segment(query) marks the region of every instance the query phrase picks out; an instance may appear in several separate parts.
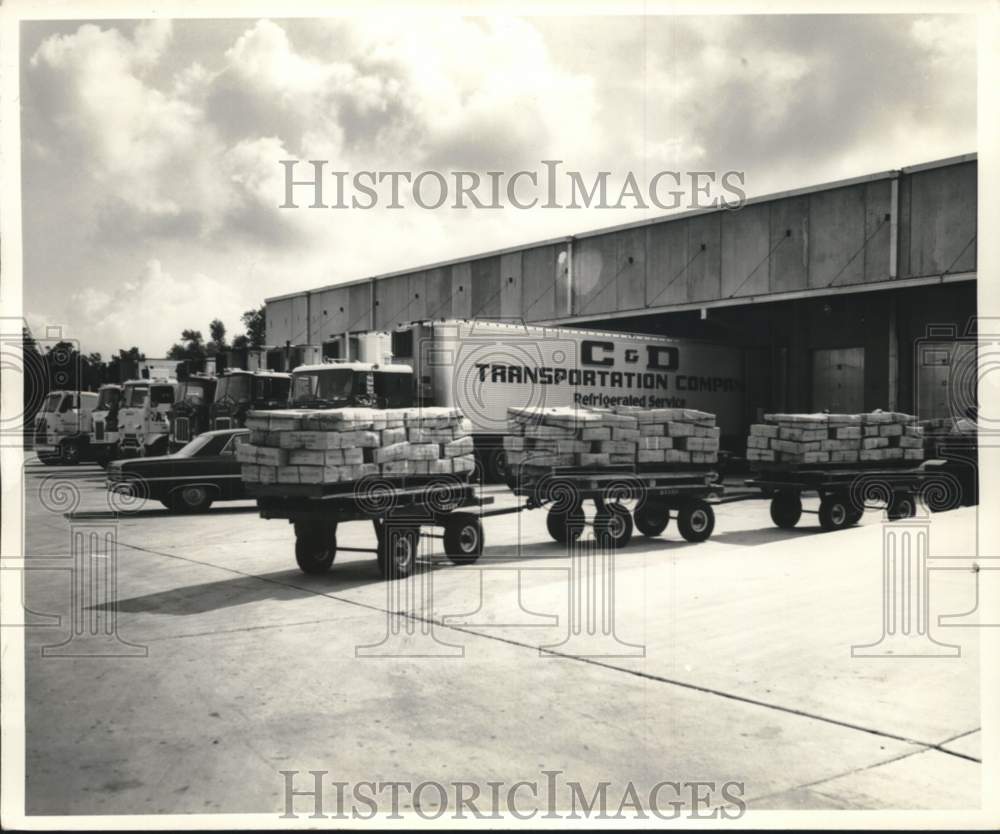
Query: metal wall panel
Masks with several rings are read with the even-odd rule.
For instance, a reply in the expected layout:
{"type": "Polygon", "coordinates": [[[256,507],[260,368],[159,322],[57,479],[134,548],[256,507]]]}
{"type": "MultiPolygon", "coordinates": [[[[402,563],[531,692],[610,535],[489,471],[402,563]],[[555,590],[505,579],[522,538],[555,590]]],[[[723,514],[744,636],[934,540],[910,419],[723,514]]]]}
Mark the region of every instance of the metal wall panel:
{"type": "Polygon", "coordinates": [[[349,329],[350,320],[350,287],[330,289],[314,294],[312,301],[311,322],[311,333],[315,343],[320,343],[345,332],[349,329]]]}
{"type": "Polygon", "coordinates": [[[841,286],[862,283],[864,274],[865,218],[864,186],[851,186],[830,191],[811,194],[809,198],[810,230],[808,245],[809,257],[809,287],[819,289],[831,286],[841,286]]]}
{"type": "Polygon", "coordinates": [[[769,285],[770,259],[768,254],[770,234],[770,210],[767,204],[756,204],[736,211],[724,212],[721,217],[721,283],[722,297],[742,296],[767,292],[769,285]]]}
{"type": "Polygon", "coordinates": [[[451,267],[452,277],[452,315],[456,318],[469,318],[472,312],[471,301],[472,296],[471,285],[471,266],[469,262],[456,264],[451,267]]]}
{"type": "Polygon", "coordinates": [[[864,347],[850,347],[849,348],[817,349],[813,351],[813,396],[812,407],[814,411],[828,410],[833,413],[858,413],[864,410],[864,347]]]}
{"type": "Polygon", "coordinates": [[[409,291],[410,275],[402,275],[379,279],[375,283],[375,329],[394,329],[400,322],[409,320],[408,314],[411,303],[411,297],[409,291]]]}
{"type": "Polygon", "coordinates": [[[652,225],[647,228],[646,304],[650,306],[668,305],[675,303],[685,303],[688,299],[687,290],[688,236],[686,219],[652,225]]]}
{"type": "Polygon", "coordinates": [[[629,229],[617,235],[619,272],[616,279],[617,299],[617,310],[637,309],[643,307],[645,300],[646,266],[647,262],[645,229],[629,229]]]}
{"type": "Polygon", "coordinates": [[[292,298],[286,298],[267,303],[265,311],[265,323],[267,344],[275,346],[284,345],[285,341],[291,339],[292,315],[292,298]]]}
{"type": "Polygon", "coordinates": [[[452,282],[451,267],[440,267],[425,271],[424,290],[426,297],[424,308],[424,317],[428,319],[435,319],[448,318],[452,316],[452,282]]]}
{"type": "Polygon", "coordinates": [[[423,320],[427,318],[426,272],[421,271],[410,274],[409,288],[410,302],[407,316],[409,321],[423,320]]]}
{"type": "Polygon", "coordinates": [[[869,282],[890,280],[890,263],[892,195],[892,180],[885,179],[869,183],[865,186],[865,236],[867,241],[864,252],[864,268],[863,281],[869,282]]]}
{"type": "Polygon", "coordinates": [[[906,176],[908,212],[908,234],[904,276],[923,276],[975,270],[977,261],[975,240],[977,216],[977,167],[974,162],[917,172],[906,176]]]}
{"type": "Polygon", "coordinates": [[[471,262],[471,318],[499,318],[501,309],[500,256],[489,257],[471,262]]]}
{"type": "Polygon", "coordinates": [[[588,315],[615,311],[617,298],[615,283],[621,267],[619,260],[620,249],[617,236],[609,234],[581,239],[574,242],[573,258],[572,311],[574,315],[588,315]]]}
{"type": "Polygon", "coordinates": [[[770,230],[770,292],[798,291],[806,288],[808,272],[809,208],[808,198],[803,196],[779,200],[769,204],[771,209],[770,230]]]}
{"type": "Polygon", "coordinates": [[[500,259],[500,279],[501,283],[500,302],[500,314],[503,318],[516,319],[521,319],[523,302],[522,297],[522,252],[515,252],[502,255],[500,259]]]}
{"type": "MultiPolygon", "coordinates": [[[[522,262],[522,279],[523,285],[522,294],[523,318],[527,321],[534,321],[556,317],[558,293],[557,288],[557,251],[555,246],[545,246],[524,250],[522,262]]],[[[565,247],[559,247],[560,252],[565,247]]]]}
{"type": "Polygon", "coordinates": [[[721,285],[721,223],[720,216],[718,212],[693,217],[688,220],[688,251],[690,255],[687,272],[688,301],[714,300],[720,297],[721,285]]]}
{"type": "Polygon", "coordinates": [[[350,318],[346,329],[351,331],[371,329],[373,325],[372,306],[372,286],[370,282],[352,285],[348,288],[349,296],[348,310],[350,318]]]}
{"type": "Polygon", "coordinates": [[[292,344],[302,344],[307,343],[310,337],[309,330],[309,320],[308,316],[309,302],[307,295],[303,294],[292,299],[291,322],[291,334],[288,338],[292,344]]]}

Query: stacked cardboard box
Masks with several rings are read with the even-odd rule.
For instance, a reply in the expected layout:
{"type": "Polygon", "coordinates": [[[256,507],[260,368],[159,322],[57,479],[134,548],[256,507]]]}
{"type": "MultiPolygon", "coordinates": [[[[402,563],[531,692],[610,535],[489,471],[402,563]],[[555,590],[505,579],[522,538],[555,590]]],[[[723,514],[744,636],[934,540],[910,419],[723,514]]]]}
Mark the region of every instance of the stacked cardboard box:
{"type": "Polygon", "coordinates": [[[713,414],[692,409],[672,408],[660,408],[616,407],[616,413],[636,416],[640,435],[636,463],[643,468],[654,468],[659,464],[681,464],[704,465],[717,463],[720,439],[720,432],[713,414]]]}
{"type": "Polygon", "coordinates": [[[747,442],[747,460],[758,463],[785,463],[811,465],[840,464],[876,465],[900,461],[923,461],[923,430],[912,415],[894,412],[875,411],[861,414],[774,414],[764,415],[764,423],[751,425],[747,442]]]}
{"type": "Polygon", "coordinates": [[[647,409],[632,407],[617,407],[613,409],[562,408],[538,409],[514,408],[508,410],[508,435],[503,442],[511,465],[527,464],[548,467],[593,467],[622,466],[652,468],[666,464],[715,464],[718,458],[719,432],[714,415],[689,409],[647,409]]]}
{"type": "Polygon", "coordinates": [[[298,411],[253,411],[247,419],[247,427],[251,429],[249,443],[240,444],[237,451],[244,481],[262,483],[327,484],[353,481],[369,476],[401,477],[468,473],[474,469],[472,427],[457,408],[390,409],[347,408],[341,409],[298,411]]]}
{"type": "Polygon", "coordinates": [[[579,467],[594,468],[634,464],[639,437],[638,424],[635,417],[604,410],[566,407],[542,409],[522,408],[508,408],[508,435],[504,437],[504,445],[509,465],[533,465],[545,467],[579,467]]]}

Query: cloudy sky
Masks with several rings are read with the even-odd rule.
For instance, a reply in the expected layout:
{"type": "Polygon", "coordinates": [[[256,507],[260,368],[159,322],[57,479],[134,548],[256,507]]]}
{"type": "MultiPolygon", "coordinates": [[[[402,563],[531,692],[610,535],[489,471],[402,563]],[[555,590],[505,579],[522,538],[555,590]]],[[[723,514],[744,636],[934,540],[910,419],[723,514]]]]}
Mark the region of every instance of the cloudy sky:
{"type": "Polygon", "coordinates": [[[750,196],[976,151],[975,21],[967,17],[851,16],[664,18],[434,18],[425,16],[384,19],[97,22],[31,22],[22,24],[21,56],[24,306],[34,328],[58,323],[90,353],[137,345],[150,356],[161,355],[186,326],[208,331],[208,320],[220,316],[235,335],[241,312],[269,296],[656,215],[660,209],[520,210],[395,209],[351,210],[278,209],[284,198],[282,159],[324,159],[336,171],[540,171],[542,159],[556,159],[585,174],[607,169],[615,182],[632,170],[641,179],[661,170],[740,170],[750,196]]]}

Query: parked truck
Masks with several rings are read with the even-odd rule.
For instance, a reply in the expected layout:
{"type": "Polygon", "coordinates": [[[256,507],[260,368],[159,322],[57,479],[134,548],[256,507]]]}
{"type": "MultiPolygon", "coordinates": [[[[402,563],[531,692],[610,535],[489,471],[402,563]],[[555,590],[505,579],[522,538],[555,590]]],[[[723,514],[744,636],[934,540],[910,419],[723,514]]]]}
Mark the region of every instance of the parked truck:
{"type": "Polygon", "coordinates": [[[169,437],[169,448],[171,452],[177,451],[185,446],[192,439],[202,433],[210,430],[210,411],[218,381],[214,375],[195,373],[180,381],[177,392],[176,399],[168,413],[169,437]]]}
{"type": "Polygon", "coordinates": [[[212,430],[243,427],[248,412],[252,409],[272,409],[285,407],[288,401],[291,378],[291,374],[268,371],[248,371],[236,369],[227,369],[218,378],[209,414],[210,426],[212,430]]]}
{"type": "Polygon", "coordinates": [[[92,413],[97,403],[98,395],[92,392],[57,390],[49,393],[36,417],[33,444],[40,460],[47,465],[61,464],[74,465],[91,456],[90,439],[92,428],[92,413]]]}
{"type": "Polygon", "coordinates": [[[120,435],[119,414],[123,391],[122,384],[104,384],[98,389],[97,402],[92,415],[92,432],[89,440],[95,460],[103,466],[118,456],[120,435]]]}
{"type": "Polygon", "coordinates": [[[150,379],[130,380],[124,384],[122,405],[119,411],[119,421],[121,428],[119,450],[121,457],[152,456],[164,454],[168,451],[169,435],[168,413],[174,402],[179,384],[176,379],[158,378],[150,379]]]}
{"type": "Polygon", "coordinates": [[[508,406],[539,408],[563,406],[605,407],[624,405],[653,408],[693,408],[716,414],[725,449],[740,447],[746,406],[743,358],[739,349],[699,340],[563,327],[549,327],[476,320],[412,321],[391,333],[392,362],[407,364],[414,368],[416,405],[458,406],[472,422],[478,462],[490,480],[505,480],[507,466],[502,440],[506,431],[508,406]]]}

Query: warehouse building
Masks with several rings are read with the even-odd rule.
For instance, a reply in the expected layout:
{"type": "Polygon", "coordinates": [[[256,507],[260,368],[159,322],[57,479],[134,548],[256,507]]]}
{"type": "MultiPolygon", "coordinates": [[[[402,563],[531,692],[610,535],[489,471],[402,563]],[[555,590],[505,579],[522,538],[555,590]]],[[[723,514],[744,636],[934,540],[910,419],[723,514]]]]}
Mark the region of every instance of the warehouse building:
{"type": "Polygon", "coordinates": [[[928,418],[949,414],[947,379],[957,337],[960,341],[976,314],[977,161],[972,154],[748,200],[741,210],[694,211],[530,244],[266,299],[267,340],[270,345],[322,345],[351,332],[394,329],[398,324],[422,319],[485,318],[700,338],[737,346],[744,351],[746,388],[745,419],[748,424],[764,411],[858,411],[878,408],[909,411],[928,418]]]}

